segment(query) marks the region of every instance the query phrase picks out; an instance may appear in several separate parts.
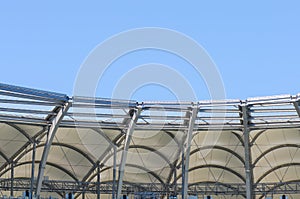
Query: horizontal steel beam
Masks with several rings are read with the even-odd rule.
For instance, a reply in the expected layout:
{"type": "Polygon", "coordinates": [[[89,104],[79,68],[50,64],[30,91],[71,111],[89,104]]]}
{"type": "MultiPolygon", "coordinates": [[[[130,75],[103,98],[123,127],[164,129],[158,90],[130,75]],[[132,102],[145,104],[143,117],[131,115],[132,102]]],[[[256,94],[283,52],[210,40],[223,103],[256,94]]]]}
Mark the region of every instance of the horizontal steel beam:
{"type": "MultiPolygon", "coordinates": [[[[238,195],[245,196],[246,190],[246,185],[243,183],[229,183],[203,182],[193,184],[188,186],[188,194],[203,195],[215,195],[219,194],[224,195],[238,195]]],[[[42,187],[41,192],[60,192],[87,193],[96,194],[97,188],[97,182],[86,182],[64,181],[48,180],[44,180],[42,187]]],[[[143,192],[151,192],[163,195],[167,194],[174,193],[175,187],[178,193],[183,189],[182,184],[177,184],[176,188],[174,184],[148,183],[134,183],[124,182],[122,186],[122,192],[130,194],[135,194],[143,192]]],[[[294,181],[292,182],[264,183],[260,183],[255,186],[253,191],[255,192],[257,196],[262,196],[270,194],[300,194],[300,181],[294,181]]],[[[17,191],[24,191],[30,189],[31,179],[27,178],[20,179],[16,178],[13,182],[14,190],[17,191]]],[[[100,182],[100,192],[103,194],[113,194],[113,182],[100,182]]],[[[0,181],[0,190],[9,190],[11,186],[11,182],[10,178],[2,178],[0,181]]]]}
{"type": "Polygon", "coordinates": [[[50,100],[61,101],[65,101],[69,100],[69,97],[67,95],[54,92],[46,91],[35,89],[28,88],[17,86],[0,83],[0,91],[4,93],[4,95],[7,94],[16,94],[17,96],[22,95],[25,97],[23,98],[36,99],[40,99],[47,100],[52,101],[50,100]]]}

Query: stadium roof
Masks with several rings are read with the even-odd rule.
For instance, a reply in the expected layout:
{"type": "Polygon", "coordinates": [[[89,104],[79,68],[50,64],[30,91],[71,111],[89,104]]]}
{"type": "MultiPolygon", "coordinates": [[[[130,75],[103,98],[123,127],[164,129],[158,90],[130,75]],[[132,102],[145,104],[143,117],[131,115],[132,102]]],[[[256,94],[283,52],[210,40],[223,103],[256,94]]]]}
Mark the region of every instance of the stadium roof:
{"type": "MultiPolygon", "coordinates": [[[[3,84],[0,85],[0,181],[24,179],[32,180],[32,188],[38,193],[46,189],[47,180],[59,182],[63,181],[77,183],[80,190],[80,183],[91,182],[112,183],[113,194],[124,193],[125,184],[145,190],[152,184],[175,193],[181,191],[189,193],[205,191],[203,187],[218,183],[224,189],[231,190],[230,194],[243,198],[248,194],[253,194],[260,186],[269,185],[262,191],[256,191],[259,198],[275,190],[284,183],[300,182],[300,122],[299,95],[286,95],[252,98],[244,100],[230,100],[187,102],[138,102],[130,100],[121,100],[75,96],[71,97],[63,94],[3,84]],[[252,187],[253,193],[249,193],[245,189],[252,187]],[[187,180],[188,187],[183,186],[187,180]]],[[[206,190],[205,194],[219,193],[215,190],[206,190]]]]}

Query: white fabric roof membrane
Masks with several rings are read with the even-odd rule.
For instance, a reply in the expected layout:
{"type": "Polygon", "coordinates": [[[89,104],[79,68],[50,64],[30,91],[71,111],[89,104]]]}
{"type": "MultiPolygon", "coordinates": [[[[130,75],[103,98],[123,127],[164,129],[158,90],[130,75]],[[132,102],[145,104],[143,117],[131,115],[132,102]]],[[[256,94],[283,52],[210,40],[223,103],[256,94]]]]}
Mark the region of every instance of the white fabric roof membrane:
{"type": "MultiPolygon", "coordinates": [[[[36,143],[36,150],[34,164],[34,177],[37,177],[49,130],[60,108],[66,103],[70,103],[71,107],[59,124],[49,151],[44,174],[48,180],[55,181],[96,182],[98,164],[100,168],[100,182],[113,182],[114,152],[116,148],[116,166],[119,170],[126,137],[133,110],[140,108],[141,112],[134,127],[128,150],[123,181],[128,184],[139,186],[152,184],[173,185],[182,184],[182,151],[187,151],[187,144],[190,148],[188,183],[190,187],[200,185],[214,183],[223,184],[228,187],[238,184],[245,185],[247,179],[245,168],[245,145],[249,143],[250,149],[254,185],[276,183],[300,182],[300,133],[299,102],[298,95],[294,96],[287,95],[242,100],[207,101],[191,102],[147,102],[121,101],[97,98],[70,97],[61,94],[0,84],[0,179],[11,179],[12,161],[14,169],[13,175],[15,179],[30,179],[33,160],[34,143],[36,143]],[[186,143],[187,135],[189,129],[190,113],[193,108],[197,108],[197,116],[192,126],[192,138],[191,143],[186,143]],[[249,131],[249,142],[245,143],[244,132],[249,131]],[[247,107],[247,116],[243,115],[242,106],[247,107]]],[[[255,198],[261,198],[264,194],[257,194],[255,198]]],[[[243,194],[233,198],[245,198],[243,194]]],[[[96,197],[88,193],[86,197],[96,197]]],[[[229,194],[223,198],[232,198],[229,194]]],[[[271,185],[270,190],[277,188],[271,185]]],[[[292,193],[289,197],[296,197],[292,193]]]]}

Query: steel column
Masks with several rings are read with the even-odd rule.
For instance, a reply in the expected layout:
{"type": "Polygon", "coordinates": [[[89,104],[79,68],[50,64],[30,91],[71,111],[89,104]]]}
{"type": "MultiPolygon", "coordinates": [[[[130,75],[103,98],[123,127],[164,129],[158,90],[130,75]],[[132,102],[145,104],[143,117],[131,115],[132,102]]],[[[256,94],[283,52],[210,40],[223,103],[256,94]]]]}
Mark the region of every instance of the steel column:
{"type": "Polygon", "coordinates": [[[121,160],[119,168],[118,182],[117,191],[117,199],[120,199],[122,189],[124,173],[124,170],[127,158],[127,155],[131,139],[135,126],[136,123],[141,112],[141,108],[138,107],[134,112],[130,120],[126,134],[126,140],[125,138],[124,148],[122,154],[121,160]]]}
{"type": "Polygon", "coordinates": [[[36,148],[36,141],[34,141],[33,144],[32,158],[31,173],[31,178],[30,191],[30,195],[31,193],[30,198],[31,199],[33,198],[33,194],[34,178],[35,162],[36,148]]]}
{"type": "Polygon", "coordinates": [[[12,160],[11,165],[11,181],[10,192],[10,196],[13,197],[14,193],[14,163],[12,160]]]}
{"type": "Polygon", "coordinates": [[[112,198],[115,199],[116,199],[116,168],[117,156],[116,158],[117,153],[117,149],[115,145],[114,144],[113,151],[114,155],[113,156],[113,178],[112,193],[112,198]]]}
{"type": "Polygon", "coordinates": [[[293,104],[298,115],[300,118],[300,113],[299,102],[297,101],[295,102],[293,102],[293,104]]]}
{"type": "Polygon", "coordinates": [[[177,192],[177,183],[178,185],[176,178],[177,180],[177,169],[175,164],[174,172],[173,176],[174,175],[173,179],[174,177],[174,195],[175,195],[179,194],[177,192]]]}
{"type": "Polygon", "coordinates": [[[183,187],[184,186],[185,178],[185,163],[184,158],[185,160],[184,151],[184,146],[182,146],[182,150],[181,157],[182,161],[181,162],[182,178],[181,177],[182,183],[181,193],[182,199],[184,199],[184,193],[185,191],[183,187]]]}
{"type": "Polygon", "coordinates": [[[190,114],[190,118],[189,120],[187,133],[187,137],[184,144],[183,148],[184,149],[185,147],[185,154],[183,149],[183,154],[183,157],[182,162],[184,162],[183,166],[183,172],[184,172],[182,176],[183,187],[182,196],[183,199],[187,199],[188,193],[188,178],[189,164],[190,158],[191,142],[192,140],[195,123],[195,121],[197,117],[198,111],[198,107],[193,107],[190,114]]]}
{"type": "Polygon", "coordinates": [[[48,131],[47,138],[44,148],[41,161],[39,165],[39,171],[37,179],[36,192],[36,197],[39,198],[43,180],[45,167],[50,149],[51,146],[55,135],[59,125],[62,120],[64,116],[68,110],[71,104],[72,103],[67,102],[61,107],[56,116],[52,119],[51,126],[50,126],[48,131]]]}
{"type": "Polygon", "coordinates": [[[246,105],[242,105],[241,107],[243,123],[243,130],[244,140],[245,160],[245,164],[246,184],[246,199],[254,199],[253,186],[253,177],[252,158],[251,152],[250,137],[250,132],[248,124],[249,120],[248,119],[248,112],[249,114],[248,106],[246,105]]]}
{"type": "Polygon", "coordinates": [[[97,193],[97,199],[100,199],[100,166],[98,162],[97,169],[97,185],[96,189],[97,193]]]}

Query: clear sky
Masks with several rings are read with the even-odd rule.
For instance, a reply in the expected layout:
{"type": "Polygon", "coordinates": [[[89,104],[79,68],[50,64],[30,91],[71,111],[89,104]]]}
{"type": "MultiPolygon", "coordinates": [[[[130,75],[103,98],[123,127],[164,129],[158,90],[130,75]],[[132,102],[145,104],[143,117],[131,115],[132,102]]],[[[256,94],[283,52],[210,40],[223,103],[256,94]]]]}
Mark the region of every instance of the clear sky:
{"type": "MultiPolygon", "coordinates": [[[[50,1],[46,3],[39,1],[1,1],[0,6],[0,81],[5,83],[59,92],[72,95],[74,84],[81,65],[90,52],[99,44],[111,36],[130,29],[148,27],[160,27],[176,30],[194,39],[204,48],[215,62],[223,80],[227,98],[237,98],[244,99],[248,97],[284,94],[296,94],[300,92],[300,1],[220,1],[137,1],[88,1],[79,3],[74,1],[50,1]]],[[[112,66],[105,76],[101,79],[102,83],[97,95],[101,97],[112,97],[111,92],[120,78],[134,67],[152,62],[165,64],[172,67],[185,77],[196,91],[197,99],[209,99],[203,80],[193,76],[193,71],[181,60],[167,53],[146,50],[125,56],[112,66]]],[[[172,100],[175,96],[166,88],[155,85],[147,85],[138,89],[132,97],[138,100],[172,100]]]]}

